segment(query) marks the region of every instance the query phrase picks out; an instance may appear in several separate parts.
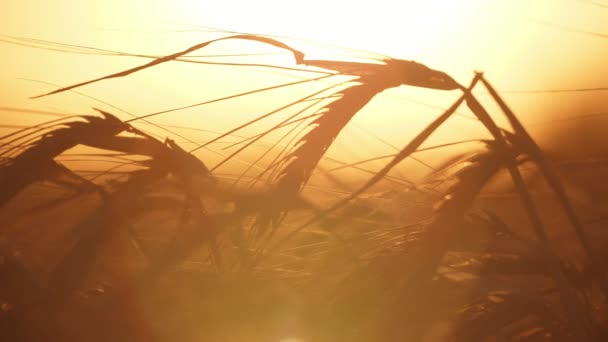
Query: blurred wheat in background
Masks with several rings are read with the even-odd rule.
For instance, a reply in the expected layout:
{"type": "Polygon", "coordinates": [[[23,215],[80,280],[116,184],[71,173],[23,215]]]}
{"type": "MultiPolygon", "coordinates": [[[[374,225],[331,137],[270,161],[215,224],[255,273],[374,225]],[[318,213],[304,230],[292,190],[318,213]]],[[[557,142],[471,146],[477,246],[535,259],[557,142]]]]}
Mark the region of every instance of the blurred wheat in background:
{"type": "MultiPolygon", "coordinates": [[[[493,58],[479,46],[477,56],[460,63],[457,50],[444,59],[410,60],[353,48],[282,36],[191,26],[196,40],[168,41],[162,52],[150,52],[148,45],[114,48],[5,34],[0,38],[10,55],[19,49],[51,58],[37,61],[2,97],[0,155],[0,338],[10,341],[602,341],[608,339],[608,276],[604,263],[608,241],[605,226],[607,212],[605,117],[605,64],[584,73],[594,76],[562,83],[536,70],[553,87],[533,88],[534,70],[517,67],[538,56],[532,49],[510,54],[498,88],[491,75],[472,71],[493,58]],[[97,67],[53,70],[52,61],[77,61],[93,57],[97,67]],[[566,96],[552,101],[535,97],[566,96]]],[[[604,33],[520,16],[545,30],[573,35],[588,51],[608,52],[604,33]]],[[[440,9],[405,2],[407,7],[451,21],[454,6],[443,2],[440,9]]],[[[602,12],[605,4],[575,0],[562,6],[602,12]]],[[[472,1],[458,10],[473,22],[478,16],[467,13],[480,4],[472,1]]],[[[483,10],[502,8],[498,1],[483,10]]],[[[168,32],[158,32],[149,36],[158,39],[168,32]]]]}

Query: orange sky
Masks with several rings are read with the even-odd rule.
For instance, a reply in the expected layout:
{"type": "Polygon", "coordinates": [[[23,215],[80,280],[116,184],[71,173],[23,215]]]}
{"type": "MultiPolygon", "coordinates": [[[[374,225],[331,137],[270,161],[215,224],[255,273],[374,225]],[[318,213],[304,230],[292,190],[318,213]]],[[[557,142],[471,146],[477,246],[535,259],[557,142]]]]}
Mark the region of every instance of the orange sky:
{"type": "MultiPolygon", "coordinates": [[[[371,2],[335,1],[211,1],[188,0],[161,1],[109,0],[96,2],[76,0],[4,0],[0,14],[0,34],[135,53],[161,55],[172,53],[219,35],[198,30],[195,25],[218,27],[233,30],[289,36],[374,51],[398,58],[411,59],[448,73],[462,83],[467,83],[475,70],[482,70],[499,90],[565,89],[607,87],[608,38],[583,32],[608,33],[608,9],[588,1],[573,0],[517,1],[466,0],[460,1],[398,1],[378,0],[371,2]]],[[[100,82],[77,90],[135,114],[140,115],[199,102],[261,87],[294,81],[302,76],[258,68],[207,66],[172,62],[125,78],[100,82]]],[[[141,58],[71,54],[30,48],[1,42],[2,60],[0,64],[0,107],[23,107],[66,112],[90,112],[90,106],[105,108],[125,118],[130,117],[83,96],[67,93],[36,100],[26,98],[55,89],[49,85],[23,80],[31,79],[65,86],[129,68],[149,61],[141,58]]],[[[348,149],[348,142],[369,140],[370,134],[381,135],[396,146],[402,146],[414,132],[440,113],[439,109],[411,102],[412,100],[445,108],[459,94],[402,87],[383,93],[357,116],[354,123],[343,134],[351,138],[337,141],[338,146],[348,149]]],[[[156,117],[153,121],[221,131],[284,104],[326,84],[316,84],[173,113],[156,117]]],[[[607,91],[590,92],[532,94],[504,93],[505,97],[533,132],[545,133],[554,129],[567,129],[567,120],[555,126],[541,123],[552,120],[608,111],[607,91]]],[[[438,136],[435,143],[481,135],[478,123],[458,116],[438,136]]],[[[209,54],[277,52],[258,44],[230,42],[218,44],[198,53],[209,54]]],[[[207,58],[206,61],[271,62],[289,66],[293,62],[289,55],[207,58]]],[[[296,41],[288,41],[306,52],[339,59],[353,51],[326,47],[322,49],[296,41]]],[[[1,111],[0,123],[24,123],[46,119],[1,111]]],[[[191,132],[181,132],[194,140],[205,141],[214,135],[191,132]]],[[[368,155],[381,155],[386,146],[369,147],[368,155]]]]}

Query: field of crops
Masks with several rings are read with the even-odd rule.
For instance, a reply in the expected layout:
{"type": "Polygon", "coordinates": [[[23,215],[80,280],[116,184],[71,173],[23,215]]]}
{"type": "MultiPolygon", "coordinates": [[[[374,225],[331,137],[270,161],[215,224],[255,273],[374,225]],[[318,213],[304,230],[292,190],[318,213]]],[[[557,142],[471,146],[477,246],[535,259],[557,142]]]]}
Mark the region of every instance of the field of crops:
{"type": "MultiPolygon", "coordinates": [[[[134,58],[138,63],[92,78],[66,81],[63,86],[36,81],[43,91],[32,95],[32,99],[62,97],[86,103],[89,109],[73,111],[3,106],[0,141],[0,338],[7,341],[263,341],[290,342],[341,341],[598,341],[608,340],[608,273],[604,263],[608,255],[608,203],[605,99],[594,102],[600,110],[568,121],[567,129],[556,121],[539,139],[486,75],[476,71],[465,84],[425,63],[341,48],[347,55],[312,56],[292,38],[217,30],[216,37],[164,55],[126,53],[28,38],[3,37],[3,43],[23,45],[34,51],[134,58]],[[130,79],[173,64],[183,64],[193,76],[198,68],[220,68],[207,78],[200,72],[201,97],[138,114],[93,96],[85,90],[92,84],[118,88],[121,94],[155,104],[161,95],[123,85],[130,79]],[[393,114],[365,123],[356,122],[355,117],[380,115],[383,101],[395,101],[403,88],[438,98],[421,113],[403,113],[413,118],[410,126],[393,114]],[[252,67],[266,72],[291,74],[291,82],[267,83],[263,74],[238,78],[238,70],[252,67]],[[222,55],[208,62],[214,46],[224,44],[239,50],[237,60],[222,55]],[[240,90],[210,97],[205,95],[226,82],[240,90]],[[455,130],[454,119],[472,123],[474,130],[455,130]],[[183,110],[200,111],[208,111],[189,122],[183,110]],[[378,122],[387,127],[386,136],[373,130],[378,122]],[[278,59],[258,61],[255,57],[275,53],[278,59]]],[[[176,94],[180,92],[180,79],[167,79],[176,94]]],[[[567,90],[604,94],[608,88],[567,90]]]]}

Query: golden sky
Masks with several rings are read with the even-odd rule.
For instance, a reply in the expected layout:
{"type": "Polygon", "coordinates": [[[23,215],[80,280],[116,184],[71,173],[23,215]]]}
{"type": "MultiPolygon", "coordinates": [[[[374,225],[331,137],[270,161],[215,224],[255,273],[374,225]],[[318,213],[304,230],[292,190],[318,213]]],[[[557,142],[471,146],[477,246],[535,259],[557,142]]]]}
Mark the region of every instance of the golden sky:
{"type": "MultiPolygon", "coordinates": [[[[567,130],[571,117],[608,112],[607,91],[548,93],[520,93],[516,91],[592,88],[606,87],[608,71],[608,8],[599,1],[559,0],[365,1],[284,1],[116,0],[94,1],[70,0],[4,0],[0,8],[0,38],[21,37],[138,54],[166,55],[221,35],[203,29],[209,27],[286,36],[372,51],[403,59],[414,60],[448,73],[465,85],[476,70],[483,71],[532,131],[544,134],[553,130],[567,130]]],[[[261,87],[290,82],[314,75],[259,68],[168,63],[125,78],[103,81],[76,90],[136,115],[140,115],[200,102],[261,87]]],[[[41,82],[64,86],[99,77],[149,62],[142,58],[58,52],[0,42],[0,107],[21,107],[65,112],[90,113],[92,106],[104,108],[127,119],[128,115],[86,97],[70,92],[35,100],[28,98],[57,88],[41,82]]],[[[455,93],[400,87],[379,95],[355,120],[344,133],[352,138],[347,141],[366,141],[372,135],[382,136],[399,147],[459,95],[455,93]]],[[[317,83],[166,114],[154,118],[154,122],[222,131],[328,85],[317,83]]],[[[275,49],[248,42],[224,42],[193,54],[208,55],[202,61],[293,64],[291,56],[275,49]],[[216,55],[258,53],[265,55],[222,57],[216,55]]],[[[478,123],[463,117],[454,117],[435,142],[442,142],[483,135],[478,123]]],[[[320,47],[297,40],[285,40],[312,55],[335,59],[351,58],[362,53],[327,45],[320,47]]],[[[0,122],[20,124],[49,119],[0,110],[0,122]]],[[[209,140],[213,133],[179,132],[197,141],[209,140]]],[[[381,154],[381,147],[368,151],[370,155],[381,154]]],[[[346,140],[336,142],[346,146],[346,140]]]]}

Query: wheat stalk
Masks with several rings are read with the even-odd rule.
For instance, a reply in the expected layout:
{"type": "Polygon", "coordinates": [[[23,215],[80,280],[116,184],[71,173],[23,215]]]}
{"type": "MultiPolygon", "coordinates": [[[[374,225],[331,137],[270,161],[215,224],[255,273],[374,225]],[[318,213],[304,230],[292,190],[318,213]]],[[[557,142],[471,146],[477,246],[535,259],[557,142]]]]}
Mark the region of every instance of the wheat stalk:
{"type": "MultiPolygon", "coordinates": [[[[523,179],[517,167],[517,163],[514,155],[508,152],[509,150],[506,140],[501,130],[497,126],[485,109],[470,92],[470,90],[466,90],[465,94],[468,106],[490,132],[495,139],[497,148],[503,152],[505,156],[504,160],[528,217],[530,219],[541,248],[541,255],[547,256],[547,264],[553,275],[559,289],[562,303],[565,307],[573,329],[581,340],[592,340],[595,333],[589,323],[585,318],[584,309],[569,285],[560,264],[552,251],[541,219],[538,213],[523,179]]],[[[510,140],[517,144],[517,139],[521,136],[516,136],[510,140]]],[[[477,74],[476,78],[481,79],[483,75],[477,74]]]]}

